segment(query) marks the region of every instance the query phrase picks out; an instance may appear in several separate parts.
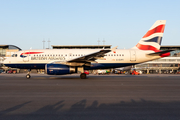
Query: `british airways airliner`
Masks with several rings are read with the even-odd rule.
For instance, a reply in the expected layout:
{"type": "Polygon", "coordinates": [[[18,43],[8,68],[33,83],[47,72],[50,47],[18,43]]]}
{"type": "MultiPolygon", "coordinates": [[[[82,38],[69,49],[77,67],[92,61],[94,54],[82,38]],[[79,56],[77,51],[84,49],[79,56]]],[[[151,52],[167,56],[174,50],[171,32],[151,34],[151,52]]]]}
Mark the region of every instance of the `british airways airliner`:
{"type": "Polygon", "coordinates": [[[57,50],[53,49],[51,50],[47,49],[37,50],[28,50],[20,51],[14,54],[9,58],[8,58],[4,61],[4,65],[8,66],[8,67],[24,69],[28,69],[29,71],[26,76],[27,80],[31,77],[30,74],[30,70],[33,69],[45,69],[45,72],[49,75],[60,75],[76,73],[79,71],[81,72],[80,79],[86,79],[86,75],[83,70],[105,69],[111,68],[115,68],[133,65],[165,57],[169,56],[171,50],[161,51],[160,48],[166,22],[166,20],[159,20],[154,23],[154,24],[142,38],[138,43],[137,45],[130,49],[117,49],[117,47],[110,49],[61,49],[57,50]]]}

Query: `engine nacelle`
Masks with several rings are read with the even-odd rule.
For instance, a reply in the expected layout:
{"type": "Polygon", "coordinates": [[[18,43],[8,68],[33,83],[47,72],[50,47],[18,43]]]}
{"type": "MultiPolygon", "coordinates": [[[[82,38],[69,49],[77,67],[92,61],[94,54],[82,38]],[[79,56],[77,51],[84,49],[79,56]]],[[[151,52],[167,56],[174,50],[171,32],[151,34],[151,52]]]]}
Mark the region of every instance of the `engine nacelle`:
{"type": "Polygon", "coordinates": [[[76,71],[76,69],[72,67],[66,66],[68,65],[58,64],[46,64],[45,69],[46,73],[49,75],[61,75],[75,73],[76,71]]]}

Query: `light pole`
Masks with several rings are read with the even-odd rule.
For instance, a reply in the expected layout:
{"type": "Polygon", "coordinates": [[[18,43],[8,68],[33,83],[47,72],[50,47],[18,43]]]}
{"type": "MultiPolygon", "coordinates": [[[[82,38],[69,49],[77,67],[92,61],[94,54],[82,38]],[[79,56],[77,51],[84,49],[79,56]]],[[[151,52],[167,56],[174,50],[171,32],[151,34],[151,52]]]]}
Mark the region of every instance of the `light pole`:
{"type": "Polygon", "coordinates": [[[51,42],[49,38],[48,43],[48,49],[50,49],[50,42],[51,42]]]}
{"type": "Polygon", "coordinates": [[[43,50],[45,47],[45,40],[41,41],[43,42],[43,50]]]}

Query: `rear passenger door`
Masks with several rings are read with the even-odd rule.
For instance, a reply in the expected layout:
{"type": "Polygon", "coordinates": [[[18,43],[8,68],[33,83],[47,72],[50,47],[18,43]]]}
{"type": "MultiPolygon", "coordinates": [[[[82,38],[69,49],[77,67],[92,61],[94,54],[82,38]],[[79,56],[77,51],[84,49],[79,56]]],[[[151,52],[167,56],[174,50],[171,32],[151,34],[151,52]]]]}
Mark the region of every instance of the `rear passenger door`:
{"type": "Polygon", "coordinates": [[[130,61],[133,61],[131,62],[136,61],[136,51],[132,50],[130,50],[130,61]]]}

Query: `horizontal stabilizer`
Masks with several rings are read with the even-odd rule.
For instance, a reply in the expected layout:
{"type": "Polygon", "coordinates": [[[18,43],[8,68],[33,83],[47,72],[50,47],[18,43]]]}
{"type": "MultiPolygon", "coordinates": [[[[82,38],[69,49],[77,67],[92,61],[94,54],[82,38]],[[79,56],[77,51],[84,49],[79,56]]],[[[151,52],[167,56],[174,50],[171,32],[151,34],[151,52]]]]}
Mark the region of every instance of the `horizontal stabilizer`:
{"type": "Polygon", "coordinates": [[[158,56],[162,54],[168,53],[172,51],[175,51],[173,50],[163,50],[165,51],[161,51],[153,53],[148,54],[146,55],[154,56],[158,56]]]}

